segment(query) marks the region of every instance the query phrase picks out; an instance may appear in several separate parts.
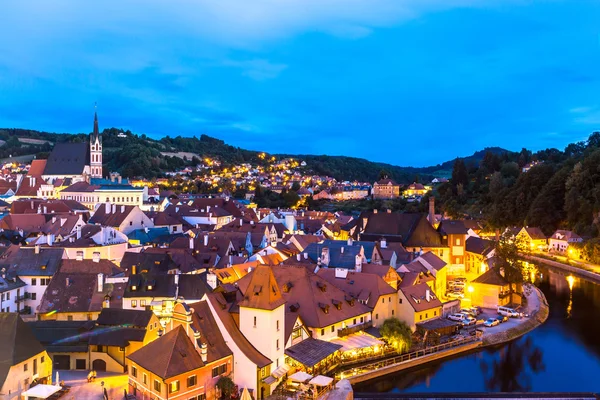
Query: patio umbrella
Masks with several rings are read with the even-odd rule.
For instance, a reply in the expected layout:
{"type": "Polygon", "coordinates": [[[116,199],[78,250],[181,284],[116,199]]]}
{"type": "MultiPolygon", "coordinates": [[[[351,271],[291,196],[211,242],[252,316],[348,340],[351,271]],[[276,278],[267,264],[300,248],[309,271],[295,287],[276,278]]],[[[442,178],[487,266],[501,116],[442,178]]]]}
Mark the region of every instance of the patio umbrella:
{"type": "Polygon", "coordinates": [[[333,382],[333,378],[328,377],[321,375],[319,375],[315,377],[308,383],[317,386],[327,386],[333,382]]]}
{"type": "Polygon", "coordinates": [[[309,374],[303,371],[298,371],[290,376],[289,379],[296,382],[304,382],[312,378],[312,375],[309,374]]]}
{"type": "Polygon", "coordinates": [[[241,395],[240,400],[252,400],[252,398],[247,388],[245,386],[244,388],[241,395]]]}

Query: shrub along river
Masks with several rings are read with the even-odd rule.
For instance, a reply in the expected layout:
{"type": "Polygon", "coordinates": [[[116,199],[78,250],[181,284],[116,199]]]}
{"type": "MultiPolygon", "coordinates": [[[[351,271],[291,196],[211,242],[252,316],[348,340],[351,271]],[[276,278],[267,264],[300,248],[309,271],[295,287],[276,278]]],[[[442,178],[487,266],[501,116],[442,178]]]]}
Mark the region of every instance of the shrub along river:
{"type": "Polygon", "coordinates": [[[360,392],[522,392],[530,391],[541,392],[600,392],[600,285],[577,277],[570,277],[565,273],[539,266],[534,283],[545,293],[550,309],[549,318],[544,324],[518,339],[506,344],[429,364],[424,366],[355,385],[354,390],[360,392]]]}

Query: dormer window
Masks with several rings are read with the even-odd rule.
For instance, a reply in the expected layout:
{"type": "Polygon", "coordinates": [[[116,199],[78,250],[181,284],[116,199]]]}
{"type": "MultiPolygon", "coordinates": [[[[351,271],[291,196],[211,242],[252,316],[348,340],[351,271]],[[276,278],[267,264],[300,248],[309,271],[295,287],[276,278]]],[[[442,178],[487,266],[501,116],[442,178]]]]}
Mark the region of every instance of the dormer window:
{"type": "Polygon", "coordinates": [[[333,299],[332,302],[336,308],[336,309],[341,310],[342,306],[342,302],[341,302],[338,300],[333,299]]]}
{"type": "Polygon", "coordinates": [[[257,296],[261,293],[262,289],[262,286],[258,285],[255,285],[253,289],[253,292],[255,296],[257,296]]]}
{"type": "Polygon", "coordinates": [[[321,303],[318,304],[319,306],[325,314],[328,314],[329,312],[329,305],[321,303]]]}
{"type": "Polygon", "coordinates": [[[319,281],[318,283],[317,281],[317,286],[322,292],[326,292],[326,284],[323,283],[319,281]]]}

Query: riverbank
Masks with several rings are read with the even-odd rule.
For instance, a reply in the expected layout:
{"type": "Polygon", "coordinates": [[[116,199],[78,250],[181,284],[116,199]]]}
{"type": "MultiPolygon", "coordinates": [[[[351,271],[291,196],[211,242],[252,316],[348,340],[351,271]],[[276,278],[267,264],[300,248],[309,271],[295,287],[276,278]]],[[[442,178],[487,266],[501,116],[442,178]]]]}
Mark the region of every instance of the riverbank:
{"type": "Polygon", "coordinates": [[[523,254],[519,255],[525,260],[543,264],[560,270],[572,273],[586,279],[588,279],[596,283],[600,283],[600,274],[567,264],[537,256],[523,254]]]}
{"type": "Polygon", "coordinates": [[[546,321],[549,315],[549,308],[548,303],[543,293],[536,286],[530,285],[531,291],[527,298],[527,308],[523,311],[530,316],[520,324],[505,331],[492,334],[484,335],[482,343],[482,346],[494,346],[506,343],[518,338],[538,327],[546,321]]]}
{"type": "Polygon", "coordinates": [[[548,303],[543,293],[534,286],[528,286],[527,301],[527,305],[522,311],[529,316],[525,318],[516,325],[502,331],[491,333],[485,332],[481,340],[477,340],[458,346],[389,365],[379,363],[376,368],[371,369],[365,366],[363,370],[348,371],[340,377],[346,379],[351,383],[354,384],[360,383],[381,377],[404,370],[425,365],[434,361],[450,357],[459,356],[472,351],[476,351],[483,347],[500,345],[514,340],[538,327],[547,320],[549,313],[548,303]]]}

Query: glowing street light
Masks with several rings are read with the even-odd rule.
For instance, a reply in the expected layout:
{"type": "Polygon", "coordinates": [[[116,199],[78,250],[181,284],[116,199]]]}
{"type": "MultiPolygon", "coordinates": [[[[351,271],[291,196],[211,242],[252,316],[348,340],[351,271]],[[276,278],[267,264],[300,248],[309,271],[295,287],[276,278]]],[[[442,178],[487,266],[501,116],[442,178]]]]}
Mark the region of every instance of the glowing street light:
{"type": "Polygon", "coordinates": [[[473,293],[474,291],[474,287],[471,285],[468,286],[468,291],[469,293],[473,293]]]}
{"type": "Polygon", "coordinates": [[[575,279],[572,275],[571,275],[566,278],[568,282],[569,286],[569,289],[572,290],[573,288],[574,283],[575,279]]]}

